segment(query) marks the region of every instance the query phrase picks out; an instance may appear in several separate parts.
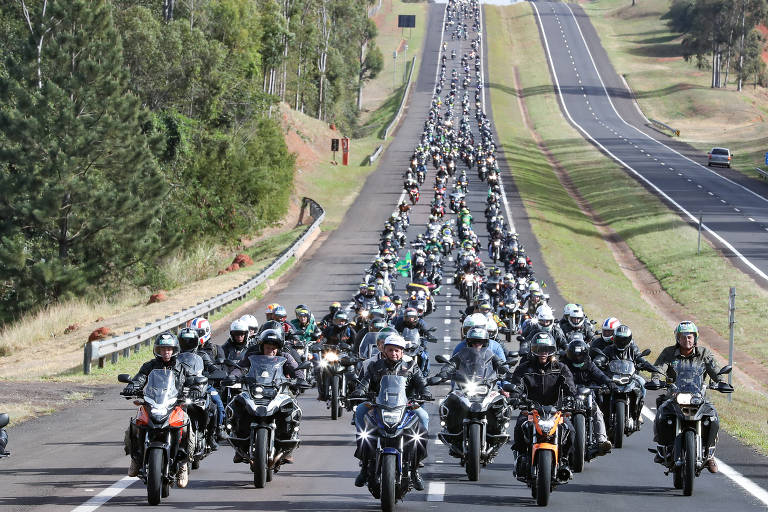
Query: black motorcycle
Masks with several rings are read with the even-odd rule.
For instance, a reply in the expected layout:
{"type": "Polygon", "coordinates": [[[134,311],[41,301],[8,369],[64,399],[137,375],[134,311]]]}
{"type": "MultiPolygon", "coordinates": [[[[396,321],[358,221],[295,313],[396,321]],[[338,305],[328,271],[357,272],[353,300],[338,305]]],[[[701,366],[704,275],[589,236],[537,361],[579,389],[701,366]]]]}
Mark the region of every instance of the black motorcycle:
{"type": "Polygon", "coordinates": [[[582,471],[585,463],[595,458],[599,455],[598,441],[593,426],[593,420],[597,404],[593,392],[598,393],[606,389],[600,386],[578,386],[576,400],[569,411],[574,429],[573,449],[570,460],[570,467],[573,472],[578,473],[582,471]]]}
{"type": "MultiPolygon", "coordinates": [[[[206,391],[207,385],[199,388],[203,393],[201,397],[195,399],[187,398],[185,402],[187,407],[186,411],[190,420],[190,430],[187,437],[188,441],[187,451],[190,461],[190,469],[198,469],[201,461],[213,451],[212,439],[216,435],[217,419],[217,411],[209,395],[206,391]]],[[[188,375],[198,376],[202,375],[204,368],[203,360],[197,355],[191,352],[184,352],[178,355],[179,362],[185,366],[188,375]]]]}
{"type": "MultiPolygon", "coordinates": [[[[250,366],[245,376],[238,379],[243,385],[243,391],[232,399],[226,408],[228,419],[232,426],[232,435],[228,438],[243,462],[248,462],[253,473],[253,480],[255,488],[263,488],[269,482],[291,452],[300,445],[299,426],[302,414],[291,388],[296,386],[296,382],[286,377],[282,370],[287,358],[279,356],[253,355],[248,357],[250,366]]],[[[306,362],[299,365],[298,369],[311,368],[311,363],[306,362]]],[[[230,382],[235,380],[234,376],[230,378],[230,382]]]]}
{"type": "MultiPolygon", "coordinates": [[[[730,384],[710,382],[709,386],[705,385],[706,369],[702,364],[683,364],[670,367],[674,383],[669,384],[649,382],[644,387],[652,390],[667,388],[666,400],[660,409],[674,412],[675,422],[674,431],[676,435],[671,452],[667,454],[667,449],[649,449],[652,453],[657,454],[664,460],[665,474],[673,473],[673,484],[676,489],[682,489],[685,496],[693,495],[694,479],[701,474],[709,455],[706,451],[701,437],[708,432],[709,418],[716,416],[714,405],[706,398],[707,389],[712,389],[724,393],[733,393],[733,388],[730,384]]],[[[724,375],[731,372],[731,366],[724,366],[717,375],[724,375]]]]}
{"type": "MultiPolygon", "coordinates": [[[[150,505],[158,505],[162,499],[169,496],[171,486],[176,484],[178,469],[189,462],[188,445],[189,418],[186,412],[185,396],[177,389],[174,371],[155,369],[150,372],[143,390],[137,392],[132,396],[144,398],[133,402],[139,406],[137,416],[131,419],[130,434],[132,439],[138,441],[132,448],[136,457],[142,462],[138,476],[147,485],[147,498],[150,505]]],[[[202,385],[207,383],[207,377],[193,377],[193,384],[202,385]]],[[[129,374],[121,374],[117,376],[119,382],[127,383],[131,382],[129,374]]]]}
{"type": "MultiPolygon", "coordinates": [[[[481,467],[489,464],[497,455],[499,450],[509,439],[508,430],[513,412],[495,384],[502,380],[493,368],[491,351],[478,351],[471,348],[464,348],[456,356],[459,365],[451,370],[449,376],[455,386],[438,407],[443,430],[438,435],[441,441],[448,446],[451,455],[460,459],[465,467],[469,481],[478,481],[481,467]]],[[[437,376],[429,379],[429,385],[440,384],[444,379],[437,376]]],[[[445,364],[450,363],[443,355],[436,355],[436,361],[445,364]]]]}
{"type": "Polygon", "coordinates": [[[335,420],[341,417],[344,409],[347,405],[347,397],[353,386],[354,366],[349,364],[349,358],[345,357],[347,352],[351,347],[347,343],[331,344],[323,344],[319,343],[313,345],[312,351],[321,354],[318,362],[320,373],[318,383],[318,390],[323,390],[327,405],[331,412],[331,419],[335,420]]]}
{"type": "Polygon", "coordinates": [[[5,429],[9,422],[9,417],[7,413],[0,413],[0,458],[8,457],[11,453],[6,451],[6,447],[8,442],[8,438],[7,433],[5,429]]]}

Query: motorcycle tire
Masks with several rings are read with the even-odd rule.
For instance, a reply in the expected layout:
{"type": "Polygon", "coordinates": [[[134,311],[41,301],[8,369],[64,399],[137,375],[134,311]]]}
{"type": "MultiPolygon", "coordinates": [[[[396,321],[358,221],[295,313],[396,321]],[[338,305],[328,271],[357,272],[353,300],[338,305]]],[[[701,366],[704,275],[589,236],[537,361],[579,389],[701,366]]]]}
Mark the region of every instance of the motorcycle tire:
{"type": "Polygon", "coordinates": [[[537,475],[535,485],[537,505],[542,506],[548,505],[549,498],[551,490],[552,468],[553,462],[553,452],[549,450],[542,450],[537,453],[537,475]]]}
{"type": "Polygon", "coordinates": [[[695,433],[689,430],[684,433],[683,446],[683,461],[682,472],[683,494],[685,496],[690,496],[693,494],[694,482],[696,475],[696,442],[695,433]]]}
{"type": "Polygon", "coordinates": [[[381,467],[381,508],[383,512],[394,512],[397,500],[396,487],[397,470],[396,467],[396,455],[391,453],[382,454],[381,467]]]}
{"type": "Polygon", "coordinates": [[[160,448],[150,448],[147,458],[148,462],[147,467],[146,483],[147,487],[147,500],[150,505],[158,505],[161,500],[164,458],[164,451],[160,448]]]}
{"type": "Polygon", "coordinates": [[[614,405],[614,422],[612,435],[613,437],[612,442],[614,448],[619,449],[623,447],[624,432],[624,428],[626,420],[625,416],[626,412],[626,407],[625,403],[621,401],[617,401],[614,405]]]}
{"type": "Polygon", "coordinates": [[[470,481],[475,481],[479,480],[482,442],[481,437],[481,425],[476,423],[471,423],[468,427],[468,431],[465,464],[466,473],[470,481]]]}
{"type": "Polygon", "coordinates": [[[572,422],[574,427],[575,433],[574,445],[571,457],[571,468],[576,474],[582,471],[584,467],[586,448],[586,420],[584,414],[579,413],[572,416],[572,422]]]}
{"type": "Polygon", "coordinates": [[[257,431],[254,441],[255,442],[254,457],[251,467],[253,474],[254,488],[264,488],[267,482],[268,464],[268,431],[262,428],[257,431]]]}
{"type": "Polygon", "coordinates": [[[199,469],[200,465],[200,461],[196,459],[192,461],[191,465],[191,469],[195,470],[199,469]]]}
{"type": "Polygon", "coordinates": [[[335,375],[331,377],[330,405],[331,411],[331,419],[334,420],[338,419],[339,415],[339,376],[335,375]]]}

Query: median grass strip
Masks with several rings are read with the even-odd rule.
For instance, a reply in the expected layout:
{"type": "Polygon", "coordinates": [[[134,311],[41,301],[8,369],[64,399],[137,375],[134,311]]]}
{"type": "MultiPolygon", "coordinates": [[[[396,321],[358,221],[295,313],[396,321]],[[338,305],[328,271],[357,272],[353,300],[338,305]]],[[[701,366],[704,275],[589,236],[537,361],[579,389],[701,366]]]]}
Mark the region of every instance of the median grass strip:
{"type": "MultiPolygon", "coordinates": [[[[590,206],[629,246],[637,257],[659,280],[663,289],[688,310],[699,323],[709,325],[722,335],[727,333],[727,304],[728,286],[735,285],[738,291],[738,347],[766,363],[766,349],[754,335],[768,328],[762,313],[768,309],[767,294],[729,264],[705,242],[701,255],[696,256],[696,230],[684,223],[662,203],[584,140],[564,119],[553,91],[548,67],[530,5],[522,3],[508,7],[486,6],[487,33],[494,35],[489,38],[490,91],[500,143],[542,249],[544,259],[564,297],[583,304],[588,313],[599,319],[615,315],[632,328],[639,345],[653,349],[652,358],[673,341],[672,332],[673,324],[643,300],[639,292],[618,266],[606,242],[560,183],[553,169],[527,129],[520,111],[515,83],[515,69],[519,69],[520,89],[533,126],[557,163],[566,169],[574,187],[590,206]]],[[[743,410],[757,407],[765,397],[749,390],[739,389],[730,405],[723,405],[723,422],[728,431],[768,454],[767,430],[762,414],[745,417],[743,410]]]]}
{"type": "Polygon", "coordinates": [[[730,73],[728,88],[710,88],[711,77],[710,68],[698,69],[694,59],[687,63],[683,58],[680,35],[669,30],[663,17],[667,12],[671,3],[667,0],[644,0],[633,6],[623,0],[598,0],[581,4],[596,29],[616,71],[624,76],[636,95],[641,108],[647,116],[667,123],[680,130],[682,139],[705,153],[714,146],[729,146],[735,153],[734,166],[749,176],[755,177],[754,167],[764,165],[764,153],[768,147],[768,91],[764,88],[746,82],[742,92],[736,91],[736,73],[730,73]]]}

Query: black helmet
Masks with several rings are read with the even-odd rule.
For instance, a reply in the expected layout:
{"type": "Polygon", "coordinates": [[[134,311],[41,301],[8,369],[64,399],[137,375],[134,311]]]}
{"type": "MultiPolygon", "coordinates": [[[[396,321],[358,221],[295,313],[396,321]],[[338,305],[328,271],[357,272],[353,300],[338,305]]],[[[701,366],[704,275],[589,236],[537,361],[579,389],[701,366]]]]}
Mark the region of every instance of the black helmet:
{"type": "Polygon", "coordinates": [[[620,325],[616,330],[613,338],[613,342],[617,349],[622,350],[626,349],[630,345],[632,341],[632,333],[630,328],[626,325],[620,325]]]}
{"type": "Polygon", "coordinates": [[[339,310],[334,314],[333,321],[334,325],[341,326],[349,324],[349,317],[347,313],[343,310],[339,310]]]}
{"type": "Polygon", "coordinates": [[[262,333],[267,330],[276,330],[280,332],[283,332],[283,327],[281,322],[275,320],[271,320],[266,322],[262,325],[262,329],[261,331],[262,333]]]}
{"type": "Polygon", "coordinates": [[[265,329],[259,336],[259,342],[261,345],[268,344],[276,346],[278,349],[282,349],[284,346],[284,341],[283,334],[282,330],[272,329],[265,329]]]}
{"type": "Polygon", "coordinates": [[[481,342],[483,347],[487,347],[489,344],[489,338],[488,331],[483,327],[472,327],[467,333],[466,338],[466,342],[467,346],[476,343],[481,342]]]}
{"type": "Polygon", "coordinates": [[[178,339],[180,347],[182,352],[196,351],[199,345],[199,337],[196,329],[188,328],[184,328],[179,331],[178,339]]]}
{"type": "Polygon", "coordinates": [[[332,302],[329,307],[330,314],[333,315],[342,308],[340,302],[332,302]]]}
{"type": "Polygon", "coordinates": [[[153,351],[156,357],[162,359],[157,350],[162,347],[171,347],[174,349],[172,354],[172,358],[178,355],[180,350],[179,342],[177,338],[173,333],[169,331],[165,331],[157,335],[154,341],[153,351]]]}
{"type": "Polygon", "coordinates": [[[589,349],[583,338],[574,336],[572,340],[569,344],[566,352],[566,356],[572,363],[576,367],[581,367],[587,362],[589,355],[589,349]]]}
{"type": "Polygon", "coordinates": [[[371,321],[369,328],[369,332],[377,332],[386,327],[387,327],[387,322],[385,319],[381,318],[376,318],[371,321]]]}
{"type": "Polygon", "coordinates": [[[555,341],[549,333],[545,331],[543,331],[536,334],[536,336],[531,340],[530,349],[531,353],[536,356],[550,356],[555,354],[557,349],[555,341]]]}

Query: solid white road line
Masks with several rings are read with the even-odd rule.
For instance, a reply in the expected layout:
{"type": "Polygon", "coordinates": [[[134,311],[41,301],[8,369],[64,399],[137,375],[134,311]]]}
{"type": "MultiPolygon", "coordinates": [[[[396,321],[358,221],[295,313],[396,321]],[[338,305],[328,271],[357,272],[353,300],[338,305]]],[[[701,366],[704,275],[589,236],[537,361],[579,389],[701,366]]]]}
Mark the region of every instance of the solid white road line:
{"type": "Polygon", "coordinates": [[[445,320],[444,318],[444,323],[447,325],[451,323],[451,319],[450,318],[446,318],[445,320]]]}
{"type": "MultiPolygon", "coordinates": [[[[570,122],[591,141],[603,150],[607,154],[622,165],[673,205],[689,219],[694,223],[698,224],[698,219],[681,205],[674,200],[648,179],[611,152],[596,139],[585,129],[574,120],[569,111],[565,102],[549,46],[547,37],[540,14],[535,2],[531,2],[536,14],[544,41],[546,51],[552,74],[558,94],[558,98],[570,122]]],[[[768,282],[768,275],[762,271],[721,236],[706,225],[701,223],[701,227],[713,236],[754,272],[768,282]]],[[[676,153],[675,151],[630,125],[619,116],[625,124],[652,140],[676,153]]],[[[611,100],[606,91],[608,101],[612,104],[611,100]]],[[[593,60],[593,65],[597,73],[597,70],[593,60]]],[[[577,29],[581,30],[577,22],[577,29]]],[[[602,81],[598,71],[598,78],[602,81]]],[[[587,52],[591,55],[587,46],[587,52]]],[[[566,8],[570,9],[566,3],[566,8]]],[[[614,107],[614,112],[618,113],[614,107]]],[[[706,167],[701,167],[709,171],[706,167]]]]}
{"type": "Polygon", "coordinates": [[[73,509],[72,512],[93,512],[112,498],[118,495],[126,488],[138,480],[138,478],[125,476],[106,489],[91,498],[83,504],[73,509]]]}
{"type": "MultiPolygon", "coordinates": [[[[748,493],[768,507],[768,491],[756,484],[752,481],[744,476],[719,458],[715,457],[716,462],[718,466],[719,472],[728,478],[748,493]]],[[[644,405],[642,413],[645,417],[652,421],[655,419],[655,414],[644,405]]]]}
{"type": "Polygon", "coordinates": [[[429,482],[427,493],[427,497],[426,501],[431,502],[441,502],[444,500],[445,488],[445,482],[429,482]]]}

